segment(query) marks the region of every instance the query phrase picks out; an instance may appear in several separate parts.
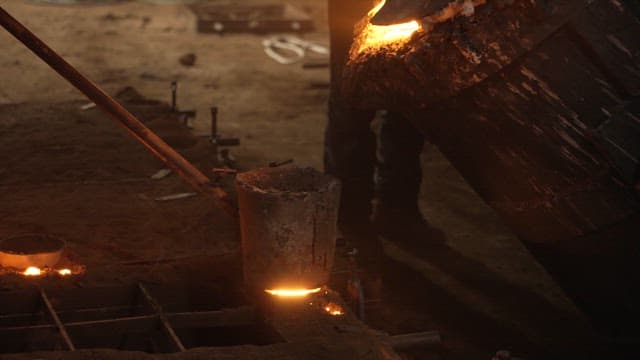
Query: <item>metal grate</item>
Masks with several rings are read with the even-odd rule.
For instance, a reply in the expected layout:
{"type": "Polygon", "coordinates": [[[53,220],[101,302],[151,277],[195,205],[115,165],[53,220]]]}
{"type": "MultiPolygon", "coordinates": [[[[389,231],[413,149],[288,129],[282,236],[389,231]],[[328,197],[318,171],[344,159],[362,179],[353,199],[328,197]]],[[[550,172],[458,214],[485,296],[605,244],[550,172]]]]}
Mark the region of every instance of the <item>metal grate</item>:
{"type": "Polygon", "coordinates": [[[40,351],[106,348],[162,353],[180,352],[190,348],[206,346],[223,346],[249,344],[266,345],[285,341],[274,329],[261,321],[253,307],[243,305],[230,307],[215,294],[200,290],[190,294],[179,288],[155,287],[138,283],[134,286],[113,288],[78,289],[50,293],[40,287],[26,292],[0,294],[0,353],[14,353],[40,351]]]}

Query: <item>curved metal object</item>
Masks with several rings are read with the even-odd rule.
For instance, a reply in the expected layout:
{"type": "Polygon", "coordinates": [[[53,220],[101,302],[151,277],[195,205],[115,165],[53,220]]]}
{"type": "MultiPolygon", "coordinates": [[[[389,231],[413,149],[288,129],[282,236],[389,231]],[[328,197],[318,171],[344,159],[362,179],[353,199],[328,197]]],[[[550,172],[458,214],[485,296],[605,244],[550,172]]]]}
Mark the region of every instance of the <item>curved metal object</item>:
{"type": "Polygon", "coordinates": [[[631,332],[640,318],[640,309],[634,306],[640,299],[636,284],[640,281],[638,238],[640,231],[640,199],[636,188],[640,178],[640,47],[638,14],[625,2],[561,0],[552,3],[516,1],[490,2],[477,8],[473,17],[460,16],[438,23],[426,32],[418,33],[402,49],[366,53],[350,60],[334,87],[340,89],[341,100],[361,109],[389,109],[401,112],[439,148],[476,191],[505,221],[566,291],[600,328],[619,328],[621,333],[631,332]]]}
{"type": "Polygon", "coordinates": [[[65,247],[65,242],[61,239],[47,235],[35,234],[25,234],[0,240],[0,266],[14,268],[22,270],[31,267],[36,267],[40,268],[47,267],[52,267],[56,265],[60,259],[65,247]]]}

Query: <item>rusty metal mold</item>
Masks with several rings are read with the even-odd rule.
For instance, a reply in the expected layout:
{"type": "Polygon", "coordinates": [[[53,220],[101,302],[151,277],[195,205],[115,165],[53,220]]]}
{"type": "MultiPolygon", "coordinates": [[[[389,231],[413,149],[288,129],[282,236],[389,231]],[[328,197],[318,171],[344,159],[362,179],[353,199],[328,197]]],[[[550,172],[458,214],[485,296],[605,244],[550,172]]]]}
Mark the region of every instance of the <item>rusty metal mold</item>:
{"type": "Polygon", "coordinates": [[[0,266],[21,269],[25,269],[29,267],[52,267],[57,264],[61,256],[65,246],[64,241],[51,235],[37,234],[25,234],[0,240],[0,266]]]}
{"type": "Polygon", "coordinates": [[[76,350],[89,349],[114,349],[126,351],[138,351],[156,354],[180,352],[197,347],[242,345],[263,345],[277,343],[284,341],[274,329],[261,321],[253,308],[237,303],[233,296],[219,296],[219,289],[199,289],[190,291],[180,286],[164,286],[138,284],[134,286],[111,287],[83,289],[38,289],[0,294],[0,308],[4,309],[0,317],[0,354],[40,351],[76,350]]]}
{"type": "Polygon", "coordinates": [[[264,168],[241,174],[237,178],[237,184],[242,242],[245,282],[248,290],[254,294],[261,293],[266,289],[287,288],[315,288],[327,283],[334,258],[336,227],[340,186],[338,181],[311,168],[299,168],[292,165],[278,168],[264,168]]]}

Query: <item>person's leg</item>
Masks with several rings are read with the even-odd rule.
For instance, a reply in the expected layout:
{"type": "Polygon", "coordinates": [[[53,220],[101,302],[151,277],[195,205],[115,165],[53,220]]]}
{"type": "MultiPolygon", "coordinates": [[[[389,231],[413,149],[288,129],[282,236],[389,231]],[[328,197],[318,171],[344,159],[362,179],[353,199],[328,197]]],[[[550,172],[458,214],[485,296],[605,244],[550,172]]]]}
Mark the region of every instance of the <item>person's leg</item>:
{"type": "Polygon", "coordinates": [[[388,208],[401,209],[405,212],[419,214],[418,205],[418,198],[422,177],[420,157],[424,144],[424,136],[399,113],[389,112],[383,118],[380,130],[380,158],[377,181],[379,202],[388,208]]]}
{"type": "Polygon", "coordinates": [[[403,242],[417,240],[422,242],[441,243],[444,239],[443,234],[436,229],[430,227],[421,214],[418,204],[422,175],[420,156],[425,142],[424,137],[412,124],[399,113],[389,112],[383,119],[380,130],[380,158],[376,180],[378,195],[378,202],[374,217],[374,223],[380,235],[391,240],[403,242]]]}
{"type": "Polygon", "coordinates": [[[372,4],[372,0],[329,0],[329,14],[331,45],[331,90],[329,104],[329,117],[325,135],[325,152],[324,156],[325,172],[334,176],[342,181],[342,191],[339,223],[368,222],[371,209],[371,201],[374,193],[373,176],[375,161],[375,152],[376,144],[375,137],[370,128],[370,123],[376,114],[372,111],[363,111],[354,109],[342,100],[341,91],[341,80],[343,68],[348,59],[348,54],[353,41],[353,27],[365,15],[372,4]]]}
{"type": "Polygon", "coordinates": [[[342,186],[339,220],[340,223],[368,223],[371,212],[371,203],[374,192],[374,184],[373,180],[375,161],[376,139],[369,125],[375,113],[363,111],[355,111],[339,103],[339,100],[331,99],[329,109],[329,120],[325,135],[325,151],[324,156],[325,172],[341,180],[342,186]]]}

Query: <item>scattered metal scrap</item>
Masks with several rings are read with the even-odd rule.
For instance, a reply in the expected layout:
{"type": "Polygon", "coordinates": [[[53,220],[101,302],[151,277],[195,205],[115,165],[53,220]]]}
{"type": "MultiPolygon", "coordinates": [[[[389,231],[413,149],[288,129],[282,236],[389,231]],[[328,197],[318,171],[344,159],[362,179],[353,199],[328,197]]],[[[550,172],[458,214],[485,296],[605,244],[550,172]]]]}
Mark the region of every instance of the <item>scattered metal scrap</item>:
{"type": "Polygon", "coordinates": [[[171,81],[171,107],[172,111],[179,114],[183,123],[189,127],[189,120],[195,118],[197,114],[196,110],[179,110],[177,103],[177,95],[178,85],[177,81],[171,81]]]}
{"type": "Polygon", "coordinates": [[[220,162],[219,157],[222,157],[223,162],[225,166],[232,167],[234,161],[230,161],[230,156],[227,148],[219,152],[219,147],[229,147],[236,146],[240,145],[240,138],[224,138],[219,134],[218,129],[218,108],[214,106],[211,109],[211,121],[210,140],[213,147],[213,162],[214,166],[218,166],[220,162]]]}
{"type": "Polygon", "coordinates": [[[160,202],[166,201],[170,201],[183,199],[193,197],[197,195],[197,193],[192,192],[188,192],[186,193],[181,193],[164,196],[158,197],[154,199],[157,201],[162,201],[160,202]]]}
{"type": "Polygon", "coordinates": [[[264,51],[269,57],[281,64],[287,65],[295,63],[304,59],[309,51],[321,55],[328,56],[329,50],[324,46],[307,41],[294,36],[275,36],[264,40],[263,41],[264,51]]]}
{"type": "Polygon", "coordinates": [[[309,14],[303,10],[288,4],[254,5],[229,5],[195,4],[189,7],[197,17],[197,31],[203,33],[236,33],[241,32],[258,33],[281,32],[292,32],[301,33],[314,31],[314,24],[309,14]]]}
{"type": "Polygon", "coordinates": [[[178,174],[191,186],[199,192],[209,195],[227,212],[235,215],[235,210],[230,203],[228,194],[221,188],[213,184],[211,180],[146,126],[137,118],[105,92],[78,71],[28,29],[0,7],[0,24],[10,33],[50,66],[54,70],[72,84],[127,130],[136,139],[144,145],[157,157],[178,174]]]}

